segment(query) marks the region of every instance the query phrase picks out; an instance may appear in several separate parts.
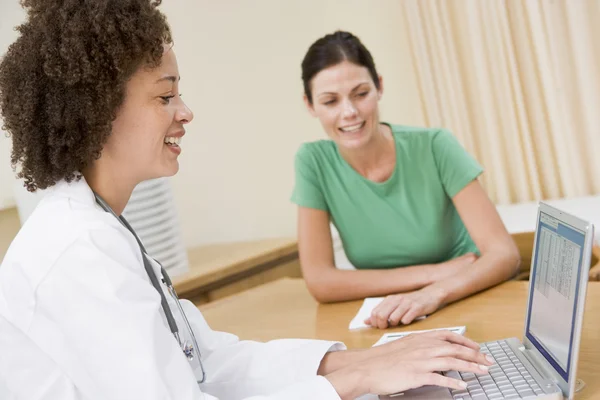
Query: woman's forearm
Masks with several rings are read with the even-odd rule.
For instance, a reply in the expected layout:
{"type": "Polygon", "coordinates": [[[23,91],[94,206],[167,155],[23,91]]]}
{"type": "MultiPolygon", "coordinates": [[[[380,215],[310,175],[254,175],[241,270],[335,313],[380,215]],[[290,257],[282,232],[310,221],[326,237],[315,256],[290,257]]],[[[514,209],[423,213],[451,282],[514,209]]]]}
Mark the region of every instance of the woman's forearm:
{"type": "Polygon", "coordinates": [[[431,265],[420,265],[382,270],[341,270],[330,268],[324,269],[317,277],[305,277],[309,290],[318,301],[322,303],[362,299],[366,297],[383,296],[390,294],[406,292],[420,289],[432,283],[430,271],[431,265]]]}
{"type": "Polygon", "coordinates": [[[444,280],[435,282],[428,286],[429,290],[437,290],[443,293],[443,304],[448,304],[498,284],[507,280],[514,276],[520,264],[520,257],[518,252],[510,251],[503,251],[489,252],[484,254],[473,263],[471,267],[465,268],[453,276],[444,280]]]}

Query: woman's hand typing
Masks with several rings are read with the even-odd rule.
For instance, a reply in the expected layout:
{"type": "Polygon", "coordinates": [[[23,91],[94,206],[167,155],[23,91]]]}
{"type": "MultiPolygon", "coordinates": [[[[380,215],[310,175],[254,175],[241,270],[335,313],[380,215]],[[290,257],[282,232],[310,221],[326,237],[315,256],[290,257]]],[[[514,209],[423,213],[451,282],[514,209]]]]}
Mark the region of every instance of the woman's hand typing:
{"type": "Polygon", "coordinates": [[[485,373],[493,362],[480,352],[477,344],[469,339],[448,331],[437,331],[421,334],[417,334],[367,350],[361,355],[360,360],[326,375],[342,399],[353,398],[368,393],[382,395],[400,392],[427,385],[435,385],[458,389],[465,387],[461,381],[438,374],[443,371],[454,370],[465,372],[485,373]]]}

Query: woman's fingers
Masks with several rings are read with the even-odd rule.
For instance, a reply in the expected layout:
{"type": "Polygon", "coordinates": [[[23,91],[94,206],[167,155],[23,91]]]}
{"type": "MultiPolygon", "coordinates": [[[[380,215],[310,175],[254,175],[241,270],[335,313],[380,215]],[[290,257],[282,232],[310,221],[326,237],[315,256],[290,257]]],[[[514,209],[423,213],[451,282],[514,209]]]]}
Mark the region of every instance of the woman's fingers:
{"type": "Polygon", "coordinates": [[[453,357],[435,357],[425,362],[425,370],[422,372],[443,371],[452,371],[469,372],[477,374],[487,374],[490,367],[474,362],[467,361],[453,357]]]}
{"type": "Polygon", "coordinates": [[[448,342],[457,344],[477,350],[481,349],[480,348],[479,344],[472,340],[466,337],[450,331],[448,330],[440,330],[438,331],[429,332],[422,334],[433,338],[440,339],[448,342]]]}
{"type": "Polygon", "coordinates": [[[399,321],[403,324],[409,324],[414,321],[414,319],[422,315],[423,315],[423,307],[422,305],[413,303],[409,309],[399,318],[399,321]]]}
{"type": "Polygon", "coordinates": [[[467,383],[463,381],[445,376],[437,373],[432,372],[430,373],[426,373],[421,375],[421,379],[419,379],[419,386],[431,385],[445,387],[452,389],[464,389],[467,387],[467,383]]]}
{"type": "Polygon", "coordinates": [[[459,360],[478,364],[486,366],[486,367],[493,364],[492,359],[488,359],[486,355],[474,349],[457,344],[446,344],[448,345],[437,346],[426,350],[427,354],[425,358],[445,358],[450,357],[459,360]]]}
{"type": "Polygon", "coordinates": [[[381,304],[373,310],[371,315],[369,319],[370,321],[370,325],[375,328],[384,329],[388,327],[387,319],[389,315],[393,310],[391,305],[387,304],[381,304]]]}
{"type": "Polygon", "coordinates": [[[389,314],[388,321],[390,326],[397,326],[400,322],[404,315],[410,310],[411,306],[411,304],[407,302],[402,302],[394,309],[390,315],[389,314]]]}
{"type": "Polygon", "coordinates": [[[388,326],[388,320],[390,316],[397,306],[399,301],[402,302],[401,298],[397,296],[388,296],[373,310],[370,319],[370,325],[377,328],[382,329],[386,329],[388,326]]]}

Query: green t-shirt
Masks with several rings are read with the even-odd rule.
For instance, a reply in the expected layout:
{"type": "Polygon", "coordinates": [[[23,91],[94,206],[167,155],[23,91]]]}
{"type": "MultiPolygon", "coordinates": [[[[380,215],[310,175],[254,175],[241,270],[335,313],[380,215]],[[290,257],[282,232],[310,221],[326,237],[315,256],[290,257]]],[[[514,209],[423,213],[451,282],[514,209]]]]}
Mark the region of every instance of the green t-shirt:
{"type": "Polygon", "coordinates": [[[390,125],[396,142],[396,166],[390,178],[385,182],[377,183],[364,178],[343,159],[334,141],[324,140],[302,144],[295,157],[296,182],[291,200],[300,206],[327,211],[339,232],[347,257],[354,266],[361,269],[391,268],[403,266],[442,262],[469,252],[480,254],[450,199],[483,172],[482,168],[466,151],[449,131],[441,129],[418,128],[390,125]]]}

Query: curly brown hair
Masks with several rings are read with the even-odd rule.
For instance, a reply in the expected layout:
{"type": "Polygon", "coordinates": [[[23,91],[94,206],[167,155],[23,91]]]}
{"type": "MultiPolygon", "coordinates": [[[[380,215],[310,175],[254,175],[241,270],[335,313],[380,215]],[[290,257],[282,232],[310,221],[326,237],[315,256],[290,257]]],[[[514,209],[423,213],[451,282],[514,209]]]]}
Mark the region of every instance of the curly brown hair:
{"type": "Polygon", "coordinates": [[[137,69],[146,62],[151,68],[160,64],[165,44],[172,44],[171,32],[165,17],[157,8],[161,1],[139,0],[22,0],[21,4],[28,13],[27,21],[15,28],[21,35],[10,47],[0,63],[0,110],[4,123],[3,128],[13,139],[11,163],[19,178],[25,178],[24,186],[30,191],[48,188],[63,179],[70,181],[79,179],[81,170],[98,158],[111,131],[111,125],[124,98],[126,82],[137,69]]]}

